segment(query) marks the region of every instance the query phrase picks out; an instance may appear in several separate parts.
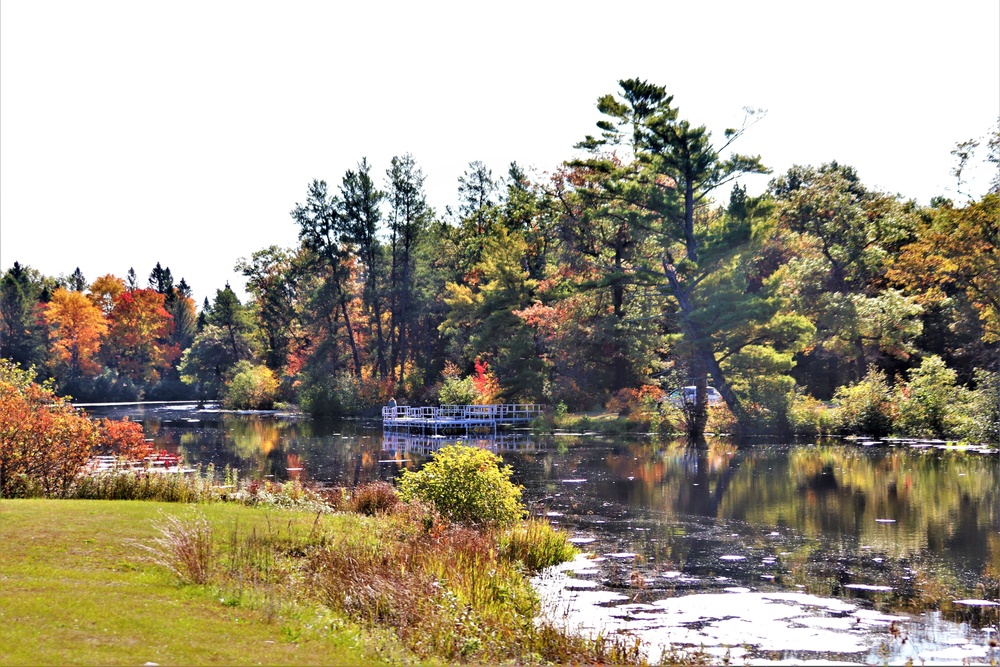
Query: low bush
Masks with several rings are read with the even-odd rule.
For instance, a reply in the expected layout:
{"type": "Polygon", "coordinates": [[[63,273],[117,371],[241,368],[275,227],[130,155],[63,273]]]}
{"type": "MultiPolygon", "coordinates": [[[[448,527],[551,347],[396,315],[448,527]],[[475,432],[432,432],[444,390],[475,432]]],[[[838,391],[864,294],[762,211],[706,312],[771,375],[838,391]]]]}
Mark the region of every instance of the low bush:
{"type": "Polygon", "coordinates": [[[547,521],[533,519],[516,524],[506,531],[500,534],[498,550],[500,556],[508,561],[519,562],[531,573],[572,559],[579,552],[568,540],[566,533],[553,528],[547,521]]]}
{"type": "Polygon", "coordinates": [[[957,384],[957,372],[948,368],[940,357],[932,355],[923,359],[920,366],[910,371],[908,381],[896,388],[895,397],[897,413],[894,429],[901,434],[912,437],[955,437],[961,430],[966,405],[969,401],[968,391],[957,384]]]}
{"type": "Polygon", "coordinates": [[[48,496],[64,496],[76,476],[88,462],[99,442],[100,427],[75,409],[68,401],[55,395],[51,383],[35,384],[33,370],[23,370],[6,360],[0,360],[0,498],[42,494],[48,496]]]}
{"type": "Polygon", "coordinates": [[[419,659],[438,659],[479,664],[597,663],[607,659],[616,651],[613,642],[574,636],[548,622],[539,622],[540,604],[524,573],[523,564],[508,550],[498,547],[497,532],[421,520],[422,509],[413,517],[404,512],[381,518],[354,517],[325,546],[308,551],[304,568],[306,588],[329,607],[371,627],[392,630],[402,644],[419,659]]]}
{"type": "Polygon", "coordinates": [[[92,420],[72,406],[67,399],[56,396],[51,383],[36,384],[33,370],[24,370],[6,360],[0,360],[0,497],[37,496],[62,497],[70,495],[78,476],[85,470],[93,456],[102,453],[118,456],[124,459],[139,459],[148,452],[141,425],[128,421],[92,420]]]}
{"type": "Polygon", "coordinates": [[[845,433],[882,437],[890,433],[893,428],[893,415],[892,392],[884,372],[871,365],[864,379],[853,385],[838,388],[833,399],[838,405],[835,415],[834,421],[838,430],[845,433]]]}
{"type": "Polygon", "coordinates": [[[833,430],[832,412],[824,403],[807,394],[796,392],[791,399],[788,412],[789,427],[794,435],[815,436],[829,433],[833,430]]]}
{"type": "Polygon", "coordinates": [[[473,525],[505,527],[511,525],[523,516],[524,510],[521,504],[521,488],[510,481],[512,472],[509,466],[499,466],[502,460],[498,455],[483,449],[453,444],[435,451],[431,459],[418,471],[405,470],[399,484],[400,496],[405,502],[415,499],[431,504],[446,518],[452,521],[473,525]]]}
{"type": "Polygon", "coordinates": [[[278,395],[279,383],[273,372],[265,366],[256,366],[244,361],[238,364],[233,377],[226,388],[223,403],[228,409],[255,410],[266,410],[272,408],[278,395]]]}
{"type": "Polygon", "coordinates": [[[351,495],[348,505],[351,511],[371,516],[377,514],[388,513],[394,510],[399,503],[399,497],[394,487],[389,483],[382,481],[375,481],[363,485],[356,488],[351,495]]]}

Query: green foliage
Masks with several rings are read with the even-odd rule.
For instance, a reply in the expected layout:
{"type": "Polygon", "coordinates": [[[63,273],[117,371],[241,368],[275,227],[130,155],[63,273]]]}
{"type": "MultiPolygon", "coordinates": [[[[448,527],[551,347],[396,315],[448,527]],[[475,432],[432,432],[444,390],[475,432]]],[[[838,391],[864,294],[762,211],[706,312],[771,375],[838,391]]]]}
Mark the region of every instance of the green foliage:
{"type": "Polygon", "coordinates": [[[352,376],[346,373],[339,373],[333,376],[319,376],[309,375],[303,378],[299,391],[299,403],[302,409],[307,413],[314,416],[345,416],[356,414],[361,405],[359,397],[358,384],[352,376]]]}
{"type": "Polygon", "coordinates": [[[463,378],[455,376],[446,377],[438,393],[438,402],[443,405],[468,405],[477,403],[480,394],[471,376],[463,378]]]}
{"type": "Polygon", "coordinates": [[[184,352],[179,368],[182,380],[186,383],[197,387],[200,396],[216,398],[224,394],[227,382],[237,371],[233,369],[242,361],[248,361],[255,358],[258,345],[256,337],[256,325],[246,309],[227,283],[224,289],[218,290],[213,305],[205,312],[206,324],[196,336],[190,348],[184,352]]]}
{"type": "Polygon", "coordinates": [[[418,471],[405,470],[399,484],[400,496],[404,501],[417,500],[432,504],[445,517],[456,522],[477,525],[506,527],[514,523],[525,514],[521,502],[521,488],[510,481],[512,471],[509,466],[500,467],[501,457],[487,450],[459,445],[451,445],[435,451],[431,459],[418,471]]]}
{"type": "Polygon", "coordinates": [[[226,407],[232,409],[271,409],[277,397],[279,383],[273,372],[265,366],[255,366],[246,361],[241,361],[234,369],[235,374],[226,389],[223,403],[226,407]]]}
{"type": "Polygon", "coordinates": [[[832,432],[834,427],[833,418],[833,413],[824,403],[801,391],[796,391],[791,397],[790,404],[788,408],[788,421],[791,432],[798,435],[811,436],[823,435],[832,432]]]}
{"type": "Polygon", "coordinates": [[[319,368],[304,376],[298,389],[300,407],[306,412],[314,416],[354,416],[364,412],[373,412],[386,403],[390,395],[390,382],[369,378],[359,379],[345,370],[329,377],[318,373],[319,368]]]}
{"type": "Polygon", "coordinates": [[[787,374],[794,365],[791,353],[779,353],[772,346],[746,345],[738,354],[729,359],[725,365],[726,372],[733,378],[733,388],[739,395],[744,408],[752,418],[752,427],[755,432],[787,432],[789,404],[795,385],[794,379],[787,374]]]}
{"type": "Polygon", "coordinates": [[[895,429],[902,435],[913,437],[948,437],[956,435],[961,429],[961,416],[968,401],[968,392],[957,385],[957,373],[948,368],[940,357],[932,355],[923,359],[921,365],[909,373],[909,382],[898,387],[896,393],[897,415],[895,429]]]}
{"type": "Polygon", "coordinates": [[[838,388],[834,398],[838,404],[835,423],[840,431],[849,433],[880,437],[887,435],[893,429],[892,398],[892,390],[888,384],[885,372],[871,366],[864,378],[855,384],[838,388]]]}
{"type": "Polygon", "coordinates": [[[44,329],[41,321],[37,316],[36,307],[46,288],[43,277],[35,270],[16,263],[0,278],[0,357],[9,359],[26,367],[35,364],[41,364],[45,359],[44,329]]]}
{"type": "Polygon", "coordinates": [[[976,382],[976,388],[971,397],[969,404],[969,421],[967,433],[967,437],[975,442],[988,443],[994,446],[1000,446],[1000,373],[977,369],[975,376],[976,382]]]}
{"type": "Polygon", "coordinates": [[[579,552],[568,540],[566,533],[551,526],[546,520],[532,519],[514,525],[500,536],[498,551],[500,557],[513,562],[519,562],[531,573],[572,559],[579,552]]]}

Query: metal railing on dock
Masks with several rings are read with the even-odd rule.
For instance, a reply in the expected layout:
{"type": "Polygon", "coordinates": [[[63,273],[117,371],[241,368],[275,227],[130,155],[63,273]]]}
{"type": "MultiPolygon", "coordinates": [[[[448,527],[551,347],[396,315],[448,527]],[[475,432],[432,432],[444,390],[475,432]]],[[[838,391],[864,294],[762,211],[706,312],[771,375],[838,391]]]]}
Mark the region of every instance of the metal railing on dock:
{"type": "Polygon", "coordinates": [[[424,433],[413,433],[405,431],[386,431],[383,436],[382,451],[391,457],[379,462],[386,463],[395,461],[402,462],[405,458],[404,453],[414,453],[427,455],[442,447],[458,444],[486,449],[497,453],[509,451],[541,451],[543,446],[536,435],[526,432],[508,432],[493,434],[464,436],[460,435],[436,435],[424,433]]]}
{"type": "Polygon", "coordinates": [[[499,404],[497,405],[447,405],[432,407],[386,406],[382,408],[383,427],[385,431],[401,431],[411,433],[423,433],[435,435],[449,433],[496,433],[500,428],[508,426],[525,425],[543,413],[545,406],[538,404],[499,404]]]}

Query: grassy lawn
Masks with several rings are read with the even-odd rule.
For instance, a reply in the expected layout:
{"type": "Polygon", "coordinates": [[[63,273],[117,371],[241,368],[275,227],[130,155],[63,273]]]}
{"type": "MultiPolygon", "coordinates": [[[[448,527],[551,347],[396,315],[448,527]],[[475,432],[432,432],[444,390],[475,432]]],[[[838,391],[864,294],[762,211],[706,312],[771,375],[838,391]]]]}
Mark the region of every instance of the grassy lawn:
{"type": "MultiPolygon", "coordinates": [[[[161,514],[182,515],[190,511],[186,505],[127,501],[0,500],[0,664],[208,664],[372,664],[372,652],[363,650],[361,635],[351,626],[316,608],[283,605],[278,611],[225,603],[225,595],[210,587],[182,586],[164,568],[151,564],[132,541],[147,541],[158,535],[152,524],[161,514]]],[[[198,506],[221,536],[237,521],[242,530],[273,523],[311,525],[316,515],[271,511],[221,504],[198,506]]]]}

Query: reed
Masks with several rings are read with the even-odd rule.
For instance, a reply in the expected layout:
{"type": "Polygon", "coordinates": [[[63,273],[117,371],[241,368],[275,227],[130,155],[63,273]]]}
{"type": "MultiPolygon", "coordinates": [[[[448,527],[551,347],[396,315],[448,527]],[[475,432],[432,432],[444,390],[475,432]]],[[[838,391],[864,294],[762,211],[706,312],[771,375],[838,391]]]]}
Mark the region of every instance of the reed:
{"type": "Polygon", "coordinates": [[[186,518],[161,513],[160,518],[153,524],[159,535],[148,543],[138,545],[150,555],[153,562],[168,569],[182,582],[203,585],[209,582],[217,566],[217,550],[214,543],[212,527],[203,514],[194,514],[186,518]]]}
{"type": "Polygon", "coordinates": [[[571,560],[579,551],[569,542],[565,533],[554,528],[548,522],[538,519],[530,519],[517,524],[498,536],[498,549],[502,557],[510,561],[519,562],[530,572],[536,572],[547,567],[571,560]]]}

